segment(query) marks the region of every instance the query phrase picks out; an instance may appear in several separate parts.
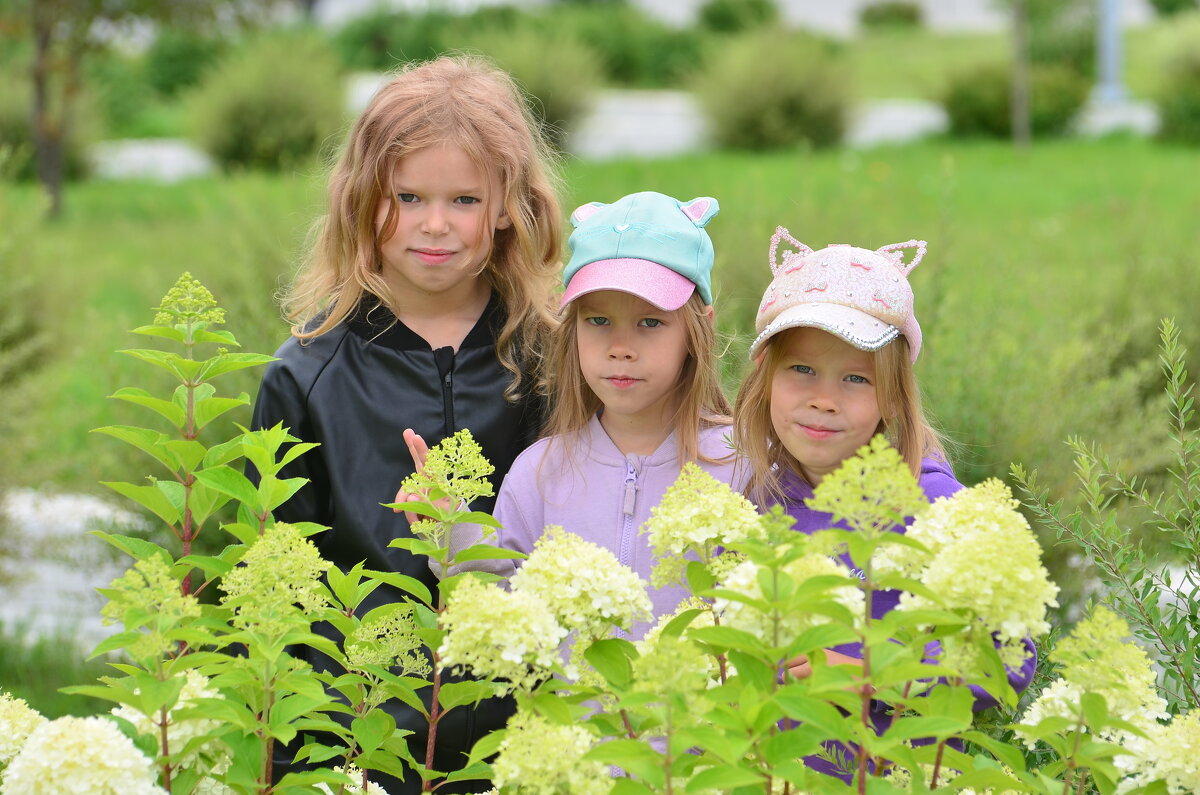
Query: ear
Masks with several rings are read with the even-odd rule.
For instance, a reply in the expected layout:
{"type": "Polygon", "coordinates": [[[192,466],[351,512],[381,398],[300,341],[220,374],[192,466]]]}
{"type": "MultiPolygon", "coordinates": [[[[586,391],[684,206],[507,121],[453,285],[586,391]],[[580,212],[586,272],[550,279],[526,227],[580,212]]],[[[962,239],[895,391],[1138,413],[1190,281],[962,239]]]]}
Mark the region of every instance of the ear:
{"type": "Polygon", "coordinates": [[[713,305],[706,305],[704,309],[704,315],[707,321],[711,324],[715,323],[715,311],[713,305]]]}
{"type": "Polygon", "coordinates": [[[771,239],[769,251],[769,264],[773,275],[778,272],[783,263],[777,261],[776,256],[778,247],[781,242],[785,242],[796,248],[795,252],[784,252],[784,261],[790,258],[789,253],[793,256],[803,254],[813,253],[813,249],[793,238],[785,227],[777,226],[775,233],[771,239]]]}
{"type": "Polygon", "coordinates": [[[921,261],[926,254],[927,244],[925,240],[910,240],[905,242],[887,245],[876,250],[876,252],[887,257],[894,262],[900,271],[907,276],[921,261]],[[915,253],[910,262],[904,263],[904,252],[908,249],[916,249],[915,253]]]}
{"type": "Polygon", "coordinates": [[[715,198],[707,197],[700,197],[693,199],[686,203],[681,204],[680,208],[687,217],[698,227],[704,227],[719,211],[719,204],[715,198]]]}
{"type": "Polygon", "coordinates": [[[571,214],[570,219],[573,225],[577,227],[588,218],[607,205],[600,202],[590,202],[579,207],[571,214]]]}
{"type": "Polygon", "coordinates": [[[498,217],[494,226],[495,230],[501,230],[510,228],[512,225],[512,220],[506,211],[502,209],[498,217]]]}

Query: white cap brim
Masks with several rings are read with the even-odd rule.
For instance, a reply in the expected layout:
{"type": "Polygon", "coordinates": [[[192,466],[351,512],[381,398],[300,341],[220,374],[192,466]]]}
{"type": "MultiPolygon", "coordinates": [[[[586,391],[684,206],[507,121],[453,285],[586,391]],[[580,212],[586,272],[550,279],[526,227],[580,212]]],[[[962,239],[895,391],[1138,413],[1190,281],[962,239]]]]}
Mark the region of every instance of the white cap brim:
{"type": "Polygon", "coordinates": [[[810,327],[821,329],[842,339],[854,347],[867,351],[877,351],[892,341],[901,333],[899,328],[883,322],[858,309],[838,304],[822,303],[802,303],[786,309],[773,319],[754,340],[750,348],[750,360],[757,359],[764,344],[774,335],[791,328],[810,327]]]}

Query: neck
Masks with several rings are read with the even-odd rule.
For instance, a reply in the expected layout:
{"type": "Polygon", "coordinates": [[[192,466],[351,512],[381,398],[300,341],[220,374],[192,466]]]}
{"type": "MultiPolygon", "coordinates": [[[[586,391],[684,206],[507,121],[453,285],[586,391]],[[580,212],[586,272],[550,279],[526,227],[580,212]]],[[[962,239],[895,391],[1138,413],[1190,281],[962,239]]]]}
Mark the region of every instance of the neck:
{"type": "Polygon", "coordinates": [[[468,283],[462,290],[456,290],[433,298],[394,291],[392,297],[398,319],[406,326],[426,340],[432,348],[450,347],[456,350],[480,318],[489,301],[491,292],[489,283],[481,278],[468,283]]]}
{"type": "Polygon", "coordinates": [[[623,455],[650,455],[658,449],[674,429],[670,420],[674,415],[674,406],[670,411],[664,410],[663,416],[655,418],[625,415],[616,415],[611,412],[601,412],[599,419],[601,426],[614,444],[623,455]]]}

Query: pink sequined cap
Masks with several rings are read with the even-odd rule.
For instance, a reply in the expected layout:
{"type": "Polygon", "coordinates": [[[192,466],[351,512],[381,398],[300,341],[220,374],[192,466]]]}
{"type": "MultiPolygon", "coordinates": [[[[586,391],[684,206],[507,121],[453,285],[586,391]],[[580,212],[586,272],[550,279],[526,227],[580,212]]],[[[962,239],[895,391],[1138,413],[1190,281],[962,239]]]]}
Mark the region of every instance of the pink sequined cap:
{"type": "Polygon", "coordinates": [[[907,276],[925,255],[927,242],[915,240],[885,246],[874,251],[846,245],[832,245],[817,251],[796,240],[780,225],[771,240],[769,258],[773,279],[762,300],[756,318],[757,336],[750,348],[750,358],[756,360],[769,338],[786,329],[804,326],[822,329],[863,350],[876,351],[902,334],[908,340],[912,361],[916,361],[921,346],[922,334],[914,314],[914,298],[907,276]],[[777,256],[781,241],[797,249],[777,256]],[[903,261],[907,249],[916,249],[910,261],[903,261]]]}

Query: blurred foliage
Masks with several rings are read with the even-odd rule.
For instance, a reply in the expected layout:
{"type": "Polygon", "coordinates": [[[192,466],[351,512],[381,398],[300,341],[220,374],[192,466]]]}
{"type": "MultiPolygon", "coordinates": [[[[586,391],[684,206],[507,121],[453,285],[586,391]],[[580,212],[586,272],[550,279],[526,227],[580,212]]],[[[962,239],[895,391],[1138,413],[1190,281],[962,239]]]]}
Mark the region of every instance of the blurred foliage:
{"type": "Polygon", "coordinates": [[[1162,140],[1200,146],[1200,37],[1197,37],[1193,47],[1177,52],[1169,65],[1166,79],[1158,97],[1161,128],[1158,133],[1162,140]]]}
{"type": "Polygon", "coordinates": [[[884,0],[880,2],[875,2],[865,6],[859,11],[859,22],[865,28],[913,28],[920,27],[922,23],[921,7],[918,3],[907,0],[884,0]]]}
{"type": "Polygon", "coordinates": [[[695,82],[694,89],[712,121],[714,137],[719,145],[742,149],[767,149],[789,147],[803,144],[819,147],[831,146],[841,141],[851,98],[847,76],[833,44],[813,36],[766,31],[742,35],[730,40],[717,52],[695,82]]]}
{"type": "Polygon", "coordinates": [[[497,65],[509,72],[529,95],[531,108],[541,123],[550,141],[560,148],[564,147],[567,132],[588,106],[590,96],[601,80],[596,57],[588,46],[567,34],[550,37],[527,29],[511,33],[498,33],[471,39],[471,45],[493,58],[497,65]]]}
{"type": "Polygon", "coordinates": [[[1164,17],[1171,16],[1200,7],[1200,3],[1195,0],[1149,0],[1150,4],[1159,15],[1164,17]]]}
{"type": "Polygon", "coordinates": [[[1096,6],[1095,0],[1027,0],[1029,19],[1029,35],[1030,61],[1035,65],[1065,67],[1083,77],[1094,78],[1096,73],[1096,53],[1095,44],[1097,27],[1096,6]]]}
{"type": "Polygon", "coordinates": [[[188,97],[190,122],[194,139],[224,168],[288,169],[309,161],[328,145],[345,120],[345,96],[338,62],[331,48],[320,37],[301,31],[259,36],[218,63],[188,97]]]}
{"type": "Polygon", "coordinates": [[[778,22],[780,18],[779,10],[774,0],[708,0],[699,9],[697,22],[701,28],[717,33],[736,33],[764,26],[778,22]]]}
{"type": "MultiPolygon", "coordinates": [[[[1006,65],[985,65],[957,75],[951,79],[942,100],[948,116],[950,134],[958,136],[979,136],[1003,138],[1011,135],[1011,71],[1006,65]]],[[[1064,66],[1050,66],[1037,64],[1031,69],[1031,117],[1033,135],[1041,137],[1064,134],[1086,100],[1090,84],[1086,79],[1064,66]]]]}
{"type": "Polygon", "coordinates": [[[147,82],[162,97],[172,97],[198,83],[204,75],[217,61],[225,48],[224,42],[216,36],[183,28],[168,27],[160,30],[144,55],[144,68],[147,82]]]}
{"type": "MultiPolygon", "coordinates": [[[[4,150],[6,161],[3,166],[3,177],[25,181],[35,179],[35,168],[32,120],[32,87],[25,75],[28,66],[9,66],[0,66],[0,83],[5,87],[0,92],[0,149],[4,150]]],[[[66,178],[73,180],[85,177],[89,169],[86,153],[87,147],[100,138],[104,125],[93,94],[86,91],[75,104],[73,111],[73,122],[68,135],[65,150],[66,178]]]]}
{"type": "Polygon", "coordinates": [[[88,660],[76,638],[66,631],[51,635],[36,634],[25,628],[0,624],[0,682],[4,683],[3,689],[15,697],[24,699],[31,707],[50,719],[68,715],[85,716],[105,713],[112,708],[111,702],[83,695],[69,695],[59,692],[61,688],[95,680],[112,672],[108,660],[102,658],[88,660]]]}

